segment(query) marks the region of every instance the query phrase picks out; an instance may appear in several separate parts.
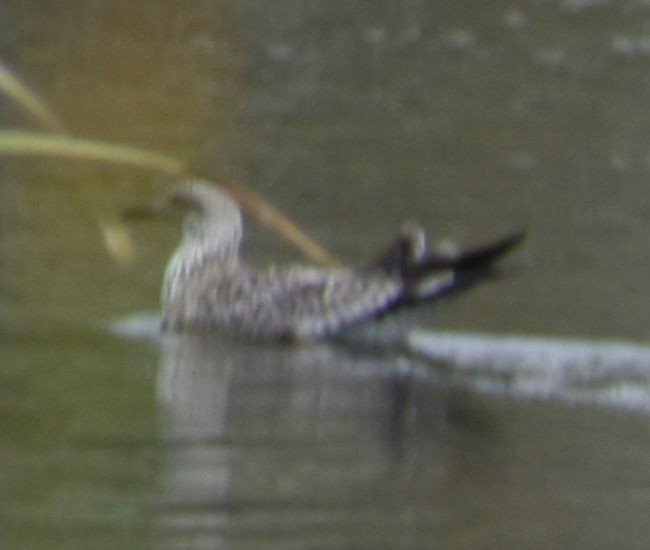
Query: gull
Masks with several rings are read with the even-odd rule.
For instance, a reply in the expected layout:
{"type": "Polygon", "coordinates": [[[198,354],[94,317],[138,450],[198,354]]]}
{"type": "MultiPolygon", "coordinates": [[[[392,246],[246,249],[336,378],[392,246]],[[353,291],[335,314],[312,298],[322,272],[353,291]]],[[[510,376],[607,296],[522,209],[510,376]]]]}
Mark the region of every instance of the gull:
{"type": "Polygon", "coordinates": [[[333,336],[350,326],[382,316],[406,304],[432,299],[463,287],[467,282],[486,272],[495,261],[521,241],[523,234],[517,233],[472,250],[442,249],[428,250],[422,228],[407,225],[398,238],[382,255],[362,266],[328,268],[302,265],[255,267],[240,256],[243,233],[242,215],[237,202],[225,189],[199,179],[182,181],[153,205],[155,211],[180,209],[184,215],[182,240],[167,264],[161,291],[163,327],[166,331],[225,332],[253,338],[312,340],[333,336]]]}

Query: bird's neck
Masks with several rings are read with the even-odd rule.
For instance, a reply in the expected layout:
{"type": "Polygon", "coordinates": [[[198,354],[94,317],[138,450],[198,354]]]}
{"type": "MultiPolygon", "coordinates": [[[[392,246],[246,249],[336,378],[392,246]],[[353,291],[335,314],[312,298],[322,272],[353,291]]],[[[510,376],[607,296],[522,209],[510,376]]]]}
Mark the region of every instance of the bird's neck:
{"type": "Polygon", "coordinates": [[[199,272],[207,270],[216,273],[224,269],[237,265],[239,261],[239,248],[241,237],[241,228],[236,226],[214,223],[212,224],[202,224],[200,230],[196,230],[186,233],[181,243],[169,261],[165,274],[162,291],[162,297],[163,303],[168,302],[181,293],[186,286],[190,278],[199,272]]]}

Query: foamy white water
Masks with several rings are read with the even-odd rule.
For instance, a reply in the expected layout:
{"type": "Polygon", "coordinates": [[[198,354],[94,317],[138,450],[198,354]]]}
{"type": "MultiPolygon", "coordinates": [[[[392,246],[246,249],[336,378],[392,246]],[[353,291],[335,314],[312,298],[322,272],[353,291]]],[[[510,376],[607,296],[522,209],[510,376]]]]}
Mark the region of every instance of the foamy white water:
{"type": "Polygon", "coordinates": [[[650,346],[631,342],[575,340],[546,337],[514,336],[491,336],[487,334],[439,332],[416,330],[409,334],[407,343],[410,350],[426,358],[453,366],[469,385],[479,390],[525,396],[552,397],[575,402],[601,403],[639,410],[650,410],[650,346]]]}

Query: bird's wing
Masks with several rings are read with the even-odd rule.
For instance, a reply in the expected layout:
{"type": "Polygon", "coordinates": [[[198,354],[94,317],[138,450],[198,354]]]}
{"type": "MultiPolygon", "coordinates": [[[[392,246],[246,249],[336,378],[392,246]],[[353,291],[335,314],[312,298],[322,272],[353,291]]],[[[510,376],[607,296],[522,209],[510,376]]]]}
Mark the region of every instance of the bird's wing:
{"type": "Polygon", "coordinates": [[[203,289],[202,298],[196,305],[196,314],[204,325],[209,321],[235,331],[276,337],[281,336],[303,338],[317,337],[332,333],[350,323],[375,316],[389,308],[399,299],[403,289],[399,279],[382,274],[359,273],[353,270],[327,270],[301,267],[263,270],[244,269],[240,266],[236,271],[222,272],[208,280],[197,280],[196,284],[203,289]]]}

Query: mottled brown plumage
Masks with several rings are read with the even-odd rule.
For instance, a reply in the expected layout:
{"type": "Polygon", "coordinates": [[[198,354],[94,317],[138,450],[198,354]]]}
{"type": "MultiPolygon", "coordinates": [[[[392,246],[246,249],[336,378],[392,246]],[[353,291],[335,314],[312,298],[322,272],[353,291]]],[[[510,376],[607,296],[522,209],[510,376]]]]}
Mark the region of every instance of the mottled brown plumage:
{"type": "MultiPolygon", "coordinates": [[[[413,229],[404,235],[378,260],[365,267],[332,269],[302,266],[254,268],[240,258],[239,249],[243,233],[240,209],[224,189],[196,180],[180,184],[158,206],[178,205],[186,210],[182,242],[168,263],[162,290],[162,300],[164,327],[169,330],[225,331],[254,337],[312,339],[328,336],[340,331],[347,326],[384,313],[404,302],[434,296],[452,287],[457,280],[454,268],[464,255],[435,253],[427,255],[422,231],[413,229]]],[[[487,263],[514,245],[519,237],[512,237],[485,249],[487,253],[480,263],[487,263]]]]}

